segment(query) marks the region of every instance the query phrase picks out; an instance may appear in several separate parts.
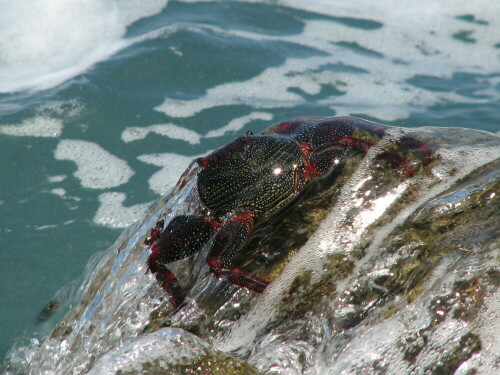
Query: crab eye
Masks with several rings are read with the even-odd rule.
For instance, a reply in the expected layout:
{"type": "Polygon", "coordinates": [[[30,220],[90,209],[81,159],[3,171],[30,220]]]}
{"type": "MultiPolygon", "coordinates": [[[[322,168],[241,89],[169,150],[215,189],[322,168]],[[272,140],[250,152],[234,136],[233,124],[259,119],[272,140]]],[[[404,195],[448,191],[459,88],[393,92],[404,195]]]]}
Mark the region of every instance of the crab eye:
{"type": "Polygon", "coordinates": [[[284,170],[280,167],[277,167],[273,169],[274,176],[275,175],[280,175],[283,171],[284,170]]]}

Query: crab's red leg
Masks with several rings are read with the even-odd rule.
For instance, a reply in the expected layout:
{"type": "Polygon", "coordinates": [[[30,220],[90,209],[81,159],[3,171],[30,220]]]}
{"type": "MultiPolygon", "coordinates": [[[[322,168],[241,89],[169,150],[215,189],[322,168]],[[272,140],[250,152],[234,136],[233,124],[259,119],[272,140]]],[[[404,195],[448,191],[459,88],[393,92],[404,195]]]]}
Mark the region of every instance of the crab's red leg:
{"type": "MultiPolygon", "coordinates": [[[[303,142],[305,146],[310,148],[311,156],[310,158],[311,164],[316,171],[317,176],[327,172],[334,163],[342,160],[349,150],[353,150],[365,154],[375,143],[361,138],[354,137],[353,134],[356,129],[362,130],[373,134],[376,138],[381,138],[385,136],[389,127],[373,123],[360,119],[345,117],[323,119],[317,126],[302,132],[298,137],[299,142],[303,142]]],[[[402,147],[402,150],[420,153],[423,155],[425,164],[429,164],[432,160],[431,158],[432,152],[428,144],[417,139],[408,136],[404,136],[394,142],[402,147]]],[[[414,172],[412,167],[404,157],[397,152],[389,151],[383,151],[377,155],[375,159],[387,161],[394,169],[398,169],[408,176],[412,176],[414,172]]],[[[283,131],[282,127],[277,127],[278,131],[283,131]]]]}
{"type": "Polygon", "coordinates": [[[238,286],[244,287],[256,292],[262,293],[269,283],[268,281],[241,269],[237,268],[230,268],[229,265],[234,255],[240,250],[247,238],[253,225],[252,220],[245,217],[237,215],[223,226],[214,238],[213,244],[206,259],[206,261],[210,268],[210,272],[215,276],[238,286]]]}
{"type": "Polygon", "coordinates": [[[178,308],[181,305],[185,298],[185,294],[182,289],[177,279],[173,273],[166,267],[158,262],[154,258],[150,257],[148,260],[148,265],[149,269],[155,276],[161,287],[169,294],[171,302],[174,308],[178,308]]]}
{"type": "MultiPolygon", "coordinates": [[[[432,161],[432,148],[426,143],[410,136],[405,135],[395,142],[403,147],[407,150],[423,153],[425,163],[428,164],[432,161]]],[[[339,120],[350,123],[353,129],[358,128],[363,129],[381,138],[386,135],[386,131],[390,128],[389,127],[360,119],[344,118],[339,118],[339,120]]],[[[387,153],[387,160],[397,168],[397,164],[401,165],[402,162],[406,162],[406,160],[397,154],[392,153],[392,156],[387,153]],[[392,162],[391,159],[396,160],[393,158],[399,158],[400,162],[392,162]]],[[[378,157],[381,158],[386,159],[386,157],[378,157]]]]}

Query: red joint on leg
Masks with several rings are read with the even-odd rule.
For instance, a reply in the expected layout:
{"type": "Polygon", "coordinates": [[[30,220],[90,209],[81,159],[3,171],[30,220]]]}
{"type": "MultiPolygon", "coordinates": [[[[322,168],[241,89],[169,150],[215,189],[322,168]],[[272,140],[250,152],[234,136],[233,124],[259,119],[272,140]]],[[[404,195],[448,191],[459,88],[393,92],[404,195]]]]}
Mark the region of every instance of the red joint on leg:
{"type": "Polygon", "coordinates": [[[151,254],[149,258],[149,262],[152,263],[156,263],[156,259],[158,255],[159,251],[159,247],[157,245],[153,245],[151,248],[151,254]]]}
{"type": "Polygon", "coordinates": [[[301,150],[302,154],[306,157],[309,157],[311,153],[311,146],[307,144],[296,141],[297,144],[301,150]]]}
{"type": "Polygon", "coordinates": [[[164,283],[170,283],[172,280],[176,279],[173,273],[170,272],[164,279],[164,283]]]}
{"type": "MultiPolygon", "coordinates": [[[[300,149],[302,153],[303,166],[302,171],[302,177],[305,181],[309,181],[320,176],[320,174],[317,169],[313,167],[309,160],[311,155],[311,146],[307,144],[296,141],[296,142],[300,149]]],[[[298,190],[299,188],[298,186],[299,182],[296,177],[295,185],[295,189],[298,190]]]]}
{"type": "Polygon", "coordinates": [[[340,139],[341,142],[350,146],[350,147],[354,147],[355,146],[354,141],[352,138],[348,138],[344,137],[340,139]]]}
{"type": "Polygon", "coordinates": [[[254,216],[255,218],[255,213],[249,210],[244,210],[244,211],[240,213],[233,216],[232,220],[234,220],[242,222],[249,228],[253,226],[254,222],[253,221],[254,216]]]}
{"type": "Polygon", "coordinates": [[[145,239],[144,243],[148,246],[149,246],[154,243],[155,240],[157,239],[161,232],[163,228],[164,222],[164,220],[159,220],[152,229],[151,228],[150,235],[145,239]]]}
{"type": "Polygon", "coordinates": [[[205,157],[201,157],[195,160],[197,164],[201,167],[203,167],[207,166],[209,162],[207,158],[205,157]]]}
{"type": "Polygon", "coordinates": [[[405,162],[402,168],[402,170],[405,175],[409,177],[411,177],[415,174],[414,173],[412,166],[406,162],[405,162]]]}
{"type": "Polygon", "coordinates": [[[239,276],[243,273],[242,272],[240,269],[232,269],[231,271],[231,275],[233,280],[235,284],[236,285],[240,287],[245,287],[245,286],[241,281],[239,276]]]}

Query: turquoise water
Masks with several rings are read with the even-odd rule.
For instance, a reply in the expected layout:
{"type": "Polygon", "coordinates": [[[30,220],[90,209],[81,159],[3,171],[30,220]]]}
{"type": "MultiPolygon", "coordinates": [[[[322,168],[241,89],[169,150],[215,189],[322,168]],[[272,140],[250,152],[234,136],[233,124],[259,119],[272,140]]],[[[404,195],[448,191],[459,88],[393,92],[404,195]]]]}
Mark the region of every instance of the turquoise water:
{"type": "Polygon", "coordinates": [[[153,202],[169,191],[191,159],[224,144],[247,129],[257,132],[271,124],[298,115],[353,115],[392,125],[414,127],[426,125],[450,127],[458,126],[496,132],[500,131],[500,20],[500,6],[487,1],[445,1],[429,6],[413,0],[401,9],[396,1],[377,5],[372,2],[318,1],[212,1],[204,2],[150,1],[147,6],[138,1],[58,1],[43,6],[34,1],[0,6],[0,132],[0,279],[0,356],[4,356],[14,341],[26,332],[47,333],[53,321],[35,325],[36,316],[60,288],[81,277],[92,255],[109,247],[124,228],[140,218],[153,202]]]}

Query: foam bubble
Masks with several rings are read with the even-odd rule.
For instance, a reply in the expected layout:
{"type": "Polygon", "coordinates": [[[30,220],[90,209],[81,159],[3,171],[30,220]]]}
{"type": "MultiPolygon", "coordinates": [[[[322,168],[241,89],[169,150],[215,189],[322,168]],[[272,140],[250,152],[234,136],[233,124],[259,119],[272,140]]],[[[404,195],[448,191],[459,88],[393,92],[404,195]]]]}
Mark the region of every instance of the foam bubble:
{"type": "Polygon", "coordinates": [[[48,176],[48,180],[50,183],[54,183],[61,182],[67,178],[67,176],[65,175],[56,175],[54,176],[48,176]]]}
{"type": "Polygon", "coordinates": [[[64,200],[71,200],[75,202],[79,202],[82,200],[81,198],[76,196],[72,196],[68,195],[66,189],[62,188],[54,188],[48,191],[48,192],[57,196],[64,200]]]}
{"type": "Polygon", "coordinates": [[[59,137],[63,128],[63,124],[62,120],[41,116],[36,116],[36,117],[25,119],[21,124],[5,125],[0,125],[0,134],[3,134],[17,136],[52,137],[59,137]]]}
{"type": "Polygon", "coordinates": [[[141,219],[145,214],[151,203],[150,202],[128,206],[124,206],[124,202],[126,198],[126,193],[111,192],[100,194],[99,197],[99,201],[100,205],[93,219],[94,223],[113,228],[125,228],[129,226],[133,223],[141,219]]]}
{"type": "Polygon", "coordinates": [[[83,187],[95,189],[104,189],[118,186],[127,182],[134,174],[134,172],[125,161],[113,155],[95,143],[81,140],[73,140],[63,139],[58,145],[55,151],[55,158],[59,160],[69,160],[74,161],[77,165],[77,169],[73,176],[78,178],[83,187]]]}
{"type": "Polygon", "coordinates": [[[61,197],[61,198],[65,198],[66,196],[66,190],[63,188],[55,188],[50,190],[51,193],[61,197]]]}
{"type": "Polygon", "coordinates": [[[0,0],[0,80],[0,92],[9,92],[30,89],[42,89],[55,86],[87,69],[97,62],[105,59],[134,42],[134,40],[124,38],[127,26],[138,19],[155,14],[166,6],[168,0],[152,0],[145,2],[137,0],[118,1],[114,0],[49,0],[41,1],[35,0],[13,1],[0,0]]]}
{"type": "Polygon", "coordinates": [[[124,142],[129,142],[137,140],[143,139],[150,133],[154,133],[176,139],[182,140],[188,142],[192,144],[196,144],[200,143],[201,135],[194,131],[169,123],[170,124],[163,124],[153,125],[146,127],[130,127],[125,129],[122,134],[121,137],[124,142]]]}

